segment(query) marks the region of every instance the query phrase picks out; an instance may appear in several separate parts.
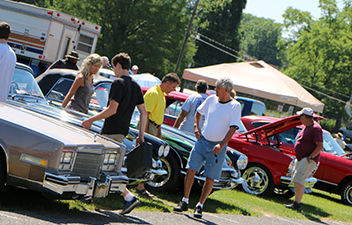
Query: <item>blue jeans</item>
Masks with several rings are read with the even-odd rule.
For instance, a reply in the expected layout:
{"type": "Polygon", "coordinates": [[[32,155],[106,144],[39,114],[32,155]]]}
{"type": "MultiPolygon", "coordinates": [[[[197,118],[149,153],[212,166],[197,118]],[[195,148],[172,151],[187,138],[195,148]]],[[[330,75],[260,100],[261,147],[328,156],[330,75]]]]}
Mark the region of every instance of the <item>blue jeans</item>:
{"type": "Polygon", "coordinates": [[[227,145],[225,145],[223,149],[217,154],[217,158],[213,152],[213,147],[221,142],[214,142],[206,140],[203,136],[198,140],[197,140],[191,151],[186,168],[186,169],[190,169],[194,170],[198,172],[205,163],[205,177],[213,179],[219,179],[221,174],[222,166],[223,165],[226,153],[227,145]]]}

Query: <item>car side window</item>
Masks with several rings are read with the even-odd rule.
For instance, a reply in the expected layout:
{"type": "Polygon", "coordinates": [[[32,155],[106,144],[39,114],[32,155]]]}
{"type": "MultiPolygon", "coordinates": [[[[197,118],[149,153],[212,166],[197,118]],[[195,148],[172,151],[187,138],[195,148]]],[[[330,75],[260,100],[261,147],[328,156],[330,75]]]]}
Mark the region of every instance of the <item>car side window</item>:
{"type": "Polygon", "coordinates": [[[256,115],[265,116],[266,111],[266,107],[265,104],[260,103],[256,102],[253,102],[251,111],[251,115],[256,115]]]}
{"type": "Polygon", "coordinates": [[[180,115],[179,114],[182,110],[183,102],[179,101],[174,101],[173,103],[168,106],[165,110],[165,114],[176,116],[180,115]]]}
{"type": "Polygon", "coordinates": [[[46,97],[49,99],[57,100],[61,102],[63,101],[68,92],[72,85],[73,81],[73,80],[62,78],[64,79],[59,79],[53,87],[48,93],[46,97]]]}
{"type": "Polygon", "coordinates": [[[95,91],[92,96],[91,99],[90,103],[94,105],[94,106],[98,106],[102,108],[104,108],[107,106],[109,98],[109,93],[111,85],[112,84],[99,84],[99,85],[95,87],[95,91]]]}

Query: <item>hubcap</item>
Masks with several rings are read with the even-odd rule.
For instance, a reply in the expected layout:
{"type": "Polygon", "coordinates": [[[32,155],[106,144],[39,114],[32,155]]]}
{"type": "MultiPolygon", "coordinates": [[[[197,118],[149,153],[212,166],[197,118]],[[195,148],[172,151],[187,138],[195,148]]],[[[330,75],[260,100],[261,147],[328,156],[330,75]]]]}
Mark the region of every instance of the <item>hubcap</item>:
{"type": "Polygon", "coordinates": [[[243,189],[248,193],[255,195],[259,195],[263,193],[267,188],[269,183],[269,179],[267,174],[262,168],[258,167],[250,167],[244,172],[243,177],[246,181],[246,182],[242,184],[243,189]]]}
{"type": "Polygon", "coordinates": [[[169,162],[164,158],[161,158],[162,165],[162,169],[166,170],[167,172],[167,174],[165,175],[157,176],[152,180],[148,182],[148,186],[149,185],[156,188],[164,186],[170,179],[171,175],[171,166],[169,162]]]}

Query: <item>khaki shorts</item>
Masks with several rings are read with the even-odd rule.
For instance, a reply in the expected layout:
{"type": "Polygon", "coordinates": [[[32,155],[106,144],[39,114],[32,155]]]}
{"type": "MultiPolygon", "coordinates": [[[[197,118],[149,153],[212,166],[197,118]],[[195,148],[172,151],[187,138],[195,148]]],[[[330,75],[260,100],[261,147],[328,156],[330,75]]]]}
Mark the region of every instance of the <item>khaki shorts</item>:
{"type": "Polygon", "coordinates": [[[123,143],[123,138],[124,140],[125,136],[121,134],[104,134],[104,136],[109,137],[107,138],[113,139],[121,143],[123,143]]]}
{"type": "MultiPolygon", "coordinates": [[[[148,133],[154,136],[158,137],[158,128],[156,128],[156,126],[149,121],[147,133],[148,133]]],[[[139,129],[140,127],[140,123],[139,120],[136,126],[136,129],[139,129]]]]}
{"type": "Polygon", "coordinates": [[[311,160],[308,164],[307,158],[303,158],[302,160],[298,161],[296,160],[295,168],[294,169],[294,173],[292,179],[293,182],[298,183],[302,185],[304,185],[306,180],[312,173],[316,166],[316,162],[313,160],[311,160]]]}

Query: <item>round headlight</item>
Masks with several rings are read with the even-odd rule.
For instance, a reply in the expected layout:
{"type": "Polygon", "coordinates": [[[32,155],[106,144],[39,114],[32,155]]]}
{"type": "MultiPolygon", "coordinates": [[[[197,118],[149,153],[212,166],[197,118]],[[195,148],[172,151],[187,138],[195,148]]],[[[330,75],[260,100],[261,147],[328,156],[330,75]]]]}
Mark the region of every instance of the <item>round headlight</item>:
{"type": "Polygon", "coordinates": [[[248,163],[248,159],[247,156],[243,155],[239,156],[239,157],[237,161],[237,165],[238,169],[242,170],[245,169],[248,163]]]}
{"type": "Polygon", "coordinates": [[[163,156],[164,150],[164,146],[162,145],[161,144],[158,150],[158,156],[161,157],[163,156]]]}
{"type": "Polygon", "coordinates": [[[168,156],[170,150],[170,146],[168,145],[166,145],[164,149],[164,151],[163,156],[166,157],[168,156]]]}
{"type": "Polygon", "coordinates": [[[297,162],[294,160],[296,159],[292,160],[288,168],[288,174],[291,174],[291,176],[294,170],[295,164],[297,162]]]}

